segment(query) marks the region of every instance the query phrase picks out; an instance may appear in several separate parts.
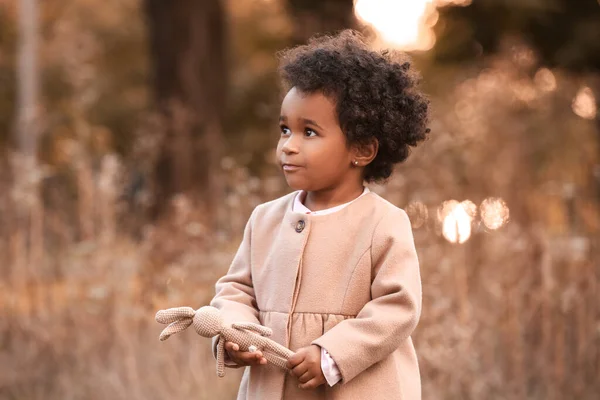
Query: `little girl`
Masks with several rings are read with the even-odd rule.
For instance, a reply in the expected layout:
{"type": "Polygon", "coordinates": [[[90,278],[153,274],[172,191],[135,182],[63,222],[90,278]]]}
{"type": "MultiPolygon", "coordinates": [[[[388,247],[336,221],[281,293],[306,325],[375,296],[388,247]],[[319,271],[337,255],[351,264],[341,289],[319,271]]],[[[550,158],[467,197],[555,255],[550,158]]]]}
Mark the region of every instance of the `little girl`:
{"type": "Polygon", "coordinates": [[[287,93],[281,105],[279,142],[277,148],[277,158],[287,182],[295,192],[256,207],[247,224],[242,242],[227,274],[218,281],[212,305],[222,310],[227,322],[246,321],[262,324],[274,330],[271,338],[295,352],[288,363],[291,374],[267,363],[260,352],[240,352],[237,343],[227,343],[227,367],[246,366],[237,399],[274,400],[308,399],[373,400],[418,400],[421,396],[419,369],[411,335],[419,319],[421,308],[421,287],[418,261],[409,220],[405,212],[364,187],[364,183],[384,180],[391,175],[394,164],[404,161],[409,156],[409,147],[425,139],[430,129],[426,129],[428,101],[416,88],[417,79],[402,55],[392,51],[376,52],[369,49],[358,33],[345,31],[334,37],[324,36],[282,53],[280,71],[287,93]]]}

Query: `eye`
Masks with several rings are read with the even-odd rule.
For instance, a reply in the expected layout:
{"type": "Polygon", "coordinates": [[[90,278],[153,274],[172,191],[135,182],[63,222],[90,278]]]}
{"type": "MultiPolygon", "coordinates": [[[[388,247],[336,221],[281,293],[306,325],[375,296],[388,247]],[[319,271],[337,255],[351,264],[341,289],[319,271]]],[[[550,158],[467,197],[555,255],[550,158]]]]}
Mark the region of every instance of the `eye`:
{"type": "Polygon", "coordinates": [[[306,128],[305,131],[305,135],[309,137],[311,137],[318,136],[317,132],[312,129],[308,128],[306,128]]]}
{"type": "Polygon", "coordinates": [[[280,131],[282,135],[287,135],[291,133],[291,131],[287,126],[283,125],[280,126],[280,131]]]}

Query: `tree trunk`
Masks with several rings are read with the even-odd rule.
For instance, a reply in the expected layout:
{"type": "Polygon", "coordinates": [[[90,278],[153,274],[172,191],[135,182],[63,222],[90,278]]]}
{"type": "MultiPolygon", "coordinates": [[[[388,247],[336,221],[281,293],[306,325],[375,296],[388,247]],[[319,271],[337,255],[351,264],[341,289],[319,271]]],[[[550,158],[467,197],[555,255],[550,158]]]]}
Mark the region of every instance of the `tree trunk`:
{"type": "Polygon", "coordinates": [[[39,194],[39,182],[40,176],[37,166],[37,149],[39,129],[39,83],[38,48],[38,0],[19,0],[19,14],[17,84],[17,112],[15,124],[15,143],[17,150],[12,159],[13,191],[13,206],[16,212],[12,215],[11,232],[12,263],[13,267],[12,276],[14,285],[18,286],[24,284],[25,280],[34,276],[33,268],[40,268],[43,245],[43,217],[39,194]]]}
{"type": "Polygon", "coordinates": [[[294,24],[292,40],[296,43],[304,43],[307,39],[316,34],[334,33],[340,30],[357,27],[357,22],[354,13],[353,4],[353,0],[287,0],[287,7],[293,18],[294,24]]]}
{"type": "Polygon", "coordinates": [[[37,0],[19,0],[19,31],[17,85],[17,118],[15,131],[16,135],[15,142],[20,153],[29,157],[35,157],[37,150],[37,118],[39,94],[39,74],[37,57],[38,51],[38,9],[37,0]]]}
{"type": "Polygon", "coordinates": [[[600,211],[600,77],[597,77],[592,84],[592,90],[594,94],[596,102],[597,111],[595,120],[597,128],[597,137],[596,148],[597,154],[596,163],[593,167],[592,177],[594,185],[595,190],[596,202],[598,208],[600,211]]]}
{"type": "Polygon", "coordinates": [[[166,139],[162,148],[156,170],[157,196],[157,212],[161,211],[166,201],[175,193],[201,194],[209,207],[212,211],[221,197],[220,179],[217,172],[222,150],[222,125],[226,87],[226,60],[225,17],[221,2],[217,0],[179,0],[175,1],[145,0],[145,8],[148,20],[151,51],[154,74],[154,87],[158,106],[166,121],[166,139]]]}

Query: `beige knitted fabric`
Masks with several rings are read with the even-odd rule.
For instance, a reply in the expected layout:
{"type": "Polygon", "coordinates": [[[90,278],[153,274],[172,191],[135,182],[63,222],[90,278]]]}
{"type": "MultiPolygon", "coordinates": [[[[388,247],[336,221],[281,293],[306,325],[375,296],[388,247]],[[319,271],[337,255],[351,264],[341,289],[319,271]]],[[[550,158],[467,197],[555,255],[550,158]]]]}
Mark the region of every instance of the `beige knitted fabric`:
{"type": "Polygon", "coordinates": [[[267,337],[272,335],[272,329],[260,325],[248,322],[234,323],[229,326],[225,326],[219,310],[211,306],[205,306],[195,311],[189,307],[180,307],[157,311],[156,321],[163,324],[170,324],[160,333],[160,340],[164,341],[172,335],[182,331],[193,324],[197,333],[204,337],[209,338],[219,335],[217,350],[217,375],[222,378],[225,374],[224,367],[224,345],[226,341],[237,343],[242,351],[249,351],[250,346],[254,346],[262,352],[267,361],[283,369],[287,369],[286,364],[289,357],[295,353],[267,337]]]}

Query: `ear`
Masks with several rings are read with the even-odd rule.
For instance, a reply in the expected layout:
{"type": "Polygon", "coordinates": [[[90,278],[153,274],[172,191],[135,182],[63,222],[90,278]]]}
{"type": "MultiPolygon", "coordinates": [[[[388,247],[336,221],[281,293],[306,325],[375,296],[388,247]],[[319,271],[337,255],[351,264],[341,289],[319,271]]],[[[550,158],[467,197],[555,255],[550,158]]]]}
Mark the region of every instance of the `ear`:
{"type": "Polygon", "coordinates": [[[379,144],[377,139],[373,138],[369,143],[363,144],[358,144],[354,145],[351,152],[352,154],[352,158],[351,162],[353,166],[358,167],[364,167],[371,163],[376,156],[378,152],[379,144]]]}

